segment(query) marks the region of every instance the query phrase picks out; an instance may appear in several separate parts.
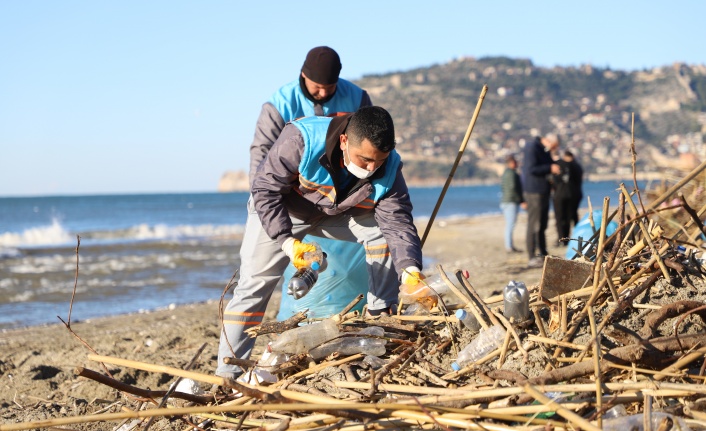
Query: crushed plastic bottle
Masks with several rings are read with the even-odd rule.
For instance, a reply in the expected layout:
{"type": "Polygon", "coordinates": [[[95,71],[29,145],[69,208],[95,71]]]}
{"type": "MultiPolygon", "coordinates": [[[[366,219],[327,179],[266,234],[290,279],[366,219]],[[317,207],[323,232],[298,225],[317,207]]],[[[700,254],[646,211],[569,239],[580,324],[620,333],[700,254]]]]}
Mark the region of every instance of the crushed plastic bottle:
{"type": "Polygon", "coordinates": [[[481,326],[475,316],[471,313],[464,309],[458,309],[455,314],[461,323],[468,329],[472,331],[480,331],[481,326]]]}
{"type": "Polygon", "coordinates": [[[318,279],[318,274],[324,271],[327,267],[326,253],[322,251],[320,246],[315,242],[309,243],[314,246],[315,250],[311,252],[305,252],[303,256],[308,265],[298,269],[289,281],[288,285],[287,294],[292,296],[297,300],[305,296],[314,286],[318,279]]]}
{"type": "Polygon", "coordinates": [[[460,370],[464,366],[470,363],[475,362],[484,357],[494,350],[500,347],[505,337],[506,331],[501,325],[495,325],[480,332],[476,338],[472,341],[460,352],[456,361],[451,364],[452,368],[456,371],[460,370]]]}
{"type": "Polygon", "coordinates": [[[380,356],[386,354],[386,340],[382,339],[365,337],[365,335],[371,335],[380,337],[384,335],[384,329],[377,327],[370,327],[357,332],[355,336],[349,336],[333,340],[311,350],[309,354],[316,360],[324,358],[335,352],[345,356],[361,353],[372,356],[380,356]]]}
{"type": "Polygon", "coordinates": [[[318,323],[302,326],[288,330],[280,334],[279,337],[270,344],[272,351],[282,353],[295,354],[304,353],[325,342],[339,336],[339,330],[337,325],[332,319],[325,319],[318,323]]]}
{"type": "MultiPolygon", "coordinates": [[[[430,288],[426,280],[422,280],[415,285],[405,284],[400,285],[398,298],[400,304],[420,304],[424,310],[428,311],[438,304],[439,297],[436,292],[430,288]]],[[[418,307],[414,307],[419,311],[412,314],[423,314],[422,310],[418,307]]]]}
{"type": "Polygon", "coordinates": [[[627,416],[627,411],[624,405],[620,404],[619,404],[615,406],[614,406],[607,410],[605,412],[602,417],[604,418],[602,419],[612,419],[620,417],[627,416]]]}
{"type": "Polygon", "coordinates": [[[530,317],[529,300],[529,293],[524,282],[520,281],[510,281],[504,289],[503,293],[504,307],[503,314],[507,319],[514,318],[514,322],[521,322],[525,321],[530,317]]]}

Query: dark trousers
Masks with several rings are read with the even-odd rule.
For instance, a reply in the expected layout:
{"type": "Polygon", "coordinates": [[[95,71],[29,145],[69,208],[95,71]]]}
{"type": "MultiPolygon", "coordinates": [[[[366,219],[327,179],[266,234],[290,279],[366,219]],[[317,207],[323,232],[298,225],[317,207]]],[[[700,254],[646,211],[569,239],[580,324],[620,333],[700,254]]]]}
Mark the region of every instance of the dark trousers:
{"type": "Polygon", "coordinates": [[[565,238],[569,238],[571,225],[576,213],[574,200],[569,197],[559,197],[555,196],[553,200],[554,207],[554,211],[558,240],[564,243],[568,242],[568,240],[561,241],[565,238]]]}
{"type": "Polygon", "coordinates": [[[530,259],[535,256],[535,250],[538,250],[540,255],[548,255],[546,244],[546,239],[545,232],[548,225],[549,205],[549,194],[525,193],[524,195],[527,205],[527,222],[526,243],[527,249],[530,259]]]}

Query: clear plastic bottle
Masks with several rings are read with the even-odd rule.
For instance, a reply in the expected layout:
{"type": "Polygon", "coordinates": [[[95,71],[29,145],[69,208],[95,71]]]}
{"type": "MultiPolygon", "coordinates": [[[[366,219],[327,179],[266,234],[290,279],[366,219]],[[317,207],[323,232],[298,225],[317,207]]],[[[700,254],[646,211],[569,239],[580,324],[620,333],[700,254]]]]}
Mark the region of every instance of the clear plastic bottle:
{"type": "Polygon", "coordinates": [[[271,343],[271,348],[273,352],[293,354],[304,353],[321,344],[338,336],[340,332],[337,325],[332,319],[326,319],[318,323],[302,326],[288,330],[280,334],[278,338],[271,343]]]}
{"type": "Polygon", "coordinates": [[[307,262],[307,266],[301,268],[297,270],[288,283],[288,288],[287,293],[292,296],[297,300],[305,296],[314,286],[318,279],[318,274],[324,271],[327,267],[326,253],[322,251],[320,246],[315,242],[309,243],[314,246],[315,250],[311,252],[305,252],[303,257],[307,262]]]}
{"type": "Polygon", "coordinates": [[[464,309],[458,309],[455,314],[461,323],[467,328],[472,331],[476,331],[480,330],[481,326],[473,314],[464,309]]]}
{"type": "Polygon", "coordinates": [[[514,322],[521,322],[525,321],[530,317],[529,300],[529,293],[524,282],[520,281],[510,281],[504,289],[503,293],[504,307],[503,314],[507,319],[514,318],[514,322]]]}
{"type": "Polygon", "coordinates": [[[460,352],[456,361],[451,364],[452,368],[456,371],[460,370],[464,366],[470,363],[475,362],[484,357],[494,350],[500,347],[504,340],[506,331],[501,325],[495,325],[480,332],[477,337],[460,352]]]}
{"type": "Polygon", "coordinates": [[[437,273],[437,274],[431,276],[424,280],[427,284],[443,301],[445,306],[450,306],[457,305],[462,303],[462,299],[457,296],[449,287],[446,282],[442,279],[441,275],[437,273]]]}
{"type": "Polygon", "coordinates": [[[364,337],[367,335],[382,337],[384,334],[384,328],[374,326],[365,328],[359,331],[353,336],[338,338],[315,348],[308,352],[316,360],[326,357],[335,352],[346,356],[361,353],[374,356],[380,356],[386,354],[386,340],[382,339],[364,337]]]}

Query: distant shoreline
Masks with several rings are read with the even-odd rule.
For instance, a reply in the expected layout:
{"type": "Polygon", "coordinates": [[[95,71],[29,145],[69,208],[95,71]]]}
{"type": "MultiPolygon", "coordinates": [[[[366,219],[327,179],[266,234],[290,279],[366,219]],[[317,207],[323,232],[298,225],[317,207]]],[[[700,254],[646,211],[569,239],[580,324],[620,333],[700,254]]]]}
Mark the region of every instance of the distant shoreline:
{"type": "MultiPolygon", "coordinates": [[[[447,179],[437,178],[406,178],[406,182],[408,186],[418,188],[426,188],[441,187],[446,183],[447,179]]],[[[623,182],[633,182],[633,176],[621,174],[587,174],[583,181],[594,182],[610,181],[623,182]]],[[[495,185],[500,184],[500,179],[453,179],[451,185],[459,186],[495,185]]],[[[663,179],[665,173],[657,172],[636,173],[636,177],[638,181],[651,181],[663,179]]]]}

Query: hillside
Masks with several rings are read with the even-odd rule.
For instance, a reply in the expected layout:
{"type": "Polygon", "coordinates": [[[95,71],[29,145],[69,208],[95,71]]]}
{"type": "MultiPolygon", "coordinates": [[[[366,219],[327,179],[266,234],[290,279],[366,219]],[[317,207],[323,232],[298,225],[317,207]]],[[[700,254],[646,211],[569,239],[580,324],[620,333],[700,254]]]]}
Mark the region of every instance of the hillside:
{"type": "Polygon", "coordinates": [[[574,151],[589,174],[632,173],[630,150],[631,114],[635,112],[635,134],[639,171],[654,171],[685,153],[693,153],[703,159],[706,154],[703,137],[706,132],[706,66],[673,65],[643,71],[625,72],[588,66],[543,68],[534,66],[530,60],[495,57],[478,59],[464,58],[444,64],[402,72],[365,76],[355,83],[368,90],[374,103],[386,107],[395,119],[398,148],[406,163],[405,175],[412,180],[421,171],[427,177],[446,177],[455,158],[484,84],[490,87],[461,165],[454,176],[458,179],[479,179],[496,177],[506,154],[519,152],[526,141],[538,134],[557,132],[562,138],[563,147],[574,151]]]}
{"type": "Polygon", "coordinates": [[[677,63],[649,70],[629,72],[589,66],[544,68],[535,66],[529,59],[494,58],[462,58],[443,64],[406,71],[365,76],[355,82],[369,92],[374,103],[388,109],[394,118],[399,151],[405,162],[405,177],[413,184],[445,181],[466,131],[484,84],[489,87],[477,124],[454,178],[456,182],[491,180],[497,179],[503,167],[504,157],[510,153],[520,153],[524,143],[536,135],[556,132],[562,137],[562,147],[574,151],[588,175],[628,177],[632,173],[630,149],[632,113],[635,113],[635,133],[638,173],[645,174],[706,158],[706,66],[677,63]]]}

